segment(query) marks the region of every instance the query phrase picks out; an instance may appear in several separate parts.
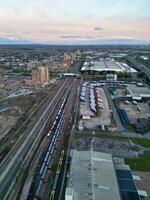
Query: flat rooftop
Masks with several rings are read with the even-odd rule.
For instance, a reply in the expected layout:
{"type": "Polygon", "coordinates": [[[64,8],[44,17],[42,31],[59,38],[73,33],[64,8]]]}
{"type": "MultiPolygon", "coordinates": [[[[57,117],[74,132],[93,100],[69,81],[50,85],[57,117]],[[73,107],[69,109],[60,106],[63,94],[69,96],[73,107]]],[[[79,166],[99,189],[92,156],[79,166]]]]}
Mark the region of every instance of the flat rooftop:
{"type": "Polygon", "coordinates": [[[139,100],[143,98],[150,98],[150,89],[146,87],[142,86],[143,87],[139,87],[133,84],[128,84],[127,87],[128,92],[130,93],[133,99],[139,99],[139,100]]]}
{"type": "Polygon", "coordinates": [[[125,63],[123,63],[115,62],[114,60],[110,60],[100,59],[102,60],[91,62],[85,62],[81,70],[81,71],[85,71],[89,70],[92,71],[96,71],[103,72],[101,71],[109,72],[113,71],[119,73],[125,73],[123,72],[130,73],[134,73],[138,72],[134,69],[130,67],[125,63]]]}
{"type": "Polygon", "coordinates": [[[115,171],[112,159],[112,156],[109,154],[99,152],[91,151],[82,151],[72,150],[73,154],[72,159],[70,175],[69,179],[68,188],[71,188],[73,191],[73,199],[76,200],[104,200],[108,199],[115,200],[120,200],[120,195],[117,182],[115,171]]]}

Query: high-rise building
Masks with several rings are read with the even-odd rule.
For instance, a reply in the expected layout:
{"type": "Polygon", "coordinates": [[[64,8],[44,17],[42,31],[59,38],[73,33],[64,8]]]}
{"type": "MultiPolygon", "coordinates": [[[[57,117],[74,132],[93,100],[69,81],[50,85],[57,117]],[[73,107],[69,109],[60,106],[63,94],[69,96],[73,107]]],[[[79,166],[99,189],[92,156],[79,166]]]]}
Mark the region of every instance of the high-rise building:
{"type": "Polygon", "coordinates": [[[37,69],[32,71],[32,80],[35,86],[36,85],[40,85],[41,86],[45,83],[49,81],[49,72],[47,67],[40,67],[37,69]]]}
{"type": "Polygon", "coordinates": [[[68,53],[70,54],[66,53],[64,55],[64,66],[66,67],[70,67],[72,65],[76,58],[76,53],[68,53]]]}
{"type": "Polygon", "coordinates": [[[70,67],[72,58],[70,54],[65,53],[64,56],[64,66],[66,67],[70,67]]]}

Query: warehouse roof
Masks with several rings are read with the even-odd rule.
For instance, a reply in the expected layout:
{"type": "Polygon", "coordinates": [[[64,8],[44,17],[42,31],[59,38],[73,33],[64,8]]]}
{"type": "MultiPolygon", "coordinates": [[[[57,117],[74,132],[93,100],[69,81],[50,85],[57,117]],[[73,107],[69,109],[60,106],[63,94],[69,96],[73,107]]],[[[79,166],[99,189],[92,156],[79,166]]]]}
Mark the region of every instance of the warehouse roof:
{"type": "Polygon", "coordinates": [[[115,62],[114,60],[100,59],[102,60],[91,62],[85,62],[81,70],[82,71],[88,71],[88,70],[92,71],[96,71],[103,72],[103,71],[108,72],[115,71],[113,72],[125,73],[123,72],[128,73],[133,73],[137,72],[137,71],[129,66],[125,63],[123,63],[115,62]]]}
{"type": "Polygon", "coordinates": [[[137,87],[137,86],[132,84],[128,84],[127,86],[127,90],[128,90],[132,97],[132,99],[142,100],[140,99],[144,98],[149,98],[150,96],[150,89],[146,87],[137,87]]]}
{"type": "Polygon", "coordinates": [[[110,154],[92,151],[81,151],[73,150],[73,154],[72,159],[70,175],[68,187],[73,189],[73,192],[74,200],[84,200],[82,199],[91,200],[100,200],[98,199],[104,200],[108,199],[115,200],[120,200],[120,196],[116,177],[115,170],[113,164],[112,158],[110,154]]]}

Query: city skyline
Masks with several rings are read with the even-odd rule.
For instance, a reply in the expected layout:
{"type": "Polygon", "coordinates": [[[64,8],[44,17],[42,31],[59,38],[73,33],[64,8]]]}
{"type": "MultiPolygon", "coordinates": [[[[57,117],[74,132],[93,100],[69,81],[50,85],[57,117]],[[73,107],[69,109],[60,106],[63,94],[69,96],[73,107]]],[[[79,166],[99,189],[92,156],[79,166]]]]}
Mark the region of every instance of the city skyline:
{"type": "Polygon", "coordinates": [[[149,13],[150,4],[150,0],[137,0],[133,1],[125,0],[120,1],[116,0],[105,0],[105,3],[101,0],[77,0],[73,2],[66,0],[40,0],[36,1],[22,0],[6,0],[4,1],[0,0],[1,5],[0,10],[0,44],[11,43],[15,43],[19,44],[24,43],[59,44],[111,44],[137,44],[150,43],[150,11],[149,13]]]}

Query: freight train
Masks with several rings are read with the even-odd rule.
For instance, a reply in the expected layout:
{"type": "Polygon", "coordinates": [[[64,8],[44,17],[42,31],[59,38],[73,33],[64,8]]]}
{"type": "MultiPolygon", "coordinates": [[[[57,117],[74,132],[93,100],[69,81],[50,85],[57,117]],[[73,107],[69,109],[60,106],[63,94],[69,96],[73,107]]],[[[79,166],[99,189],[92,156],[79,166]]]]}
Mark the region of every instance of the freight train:
{"type": "MultiPolygon", "coordinates": [[[[34,195],[34,200],[38,200],[43,199],[43,195],[45,187],[46,184],[48,179],[48,175],[47,175],[52,167],[56,151],[59,141],[60,138],[62,134],[61,130],[63,126],[64,120],[64,109],[67,101],[67,97],[66,99],[64,99],[62,103],[55,119],[47,135],[47,137],[50,137],[51,135],[51,139],[48,147],[46,152],[43,157],[38,173],[38,178],[39,176],[38,182],[36,185],[34,195]]],[[[60,167],[60,163],[59,161],[59,165],[60,167]]],[[[55,173],[58,173],[58,169],[57,172],[55,173]]]]}

